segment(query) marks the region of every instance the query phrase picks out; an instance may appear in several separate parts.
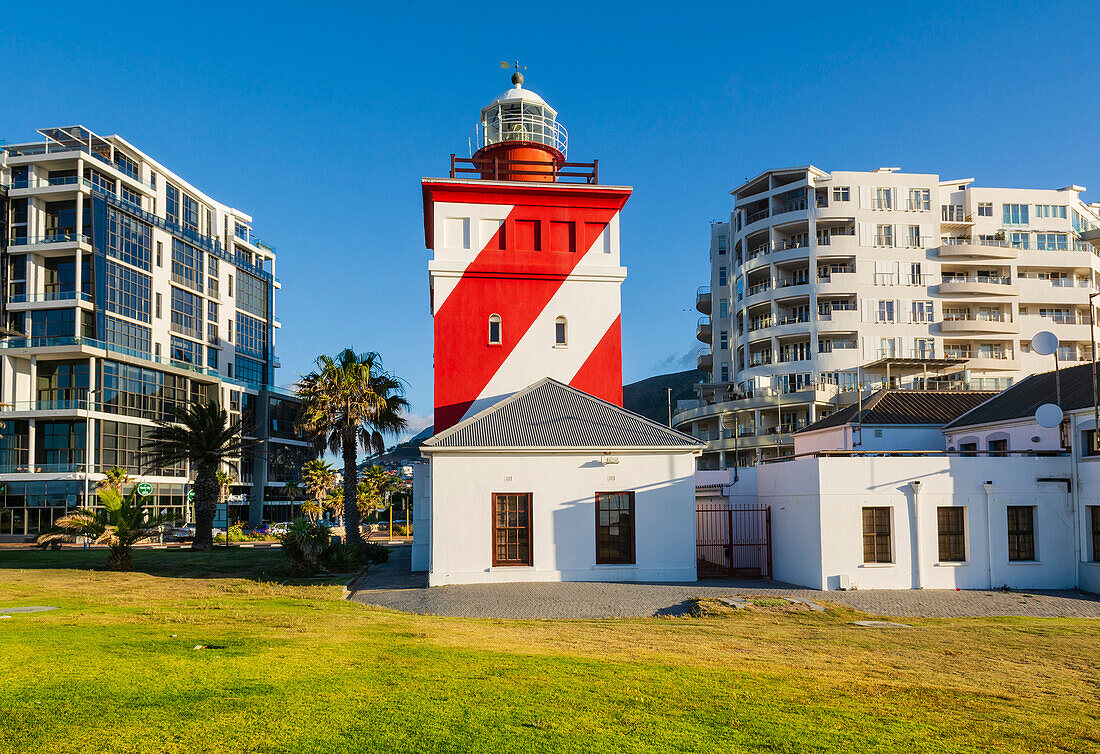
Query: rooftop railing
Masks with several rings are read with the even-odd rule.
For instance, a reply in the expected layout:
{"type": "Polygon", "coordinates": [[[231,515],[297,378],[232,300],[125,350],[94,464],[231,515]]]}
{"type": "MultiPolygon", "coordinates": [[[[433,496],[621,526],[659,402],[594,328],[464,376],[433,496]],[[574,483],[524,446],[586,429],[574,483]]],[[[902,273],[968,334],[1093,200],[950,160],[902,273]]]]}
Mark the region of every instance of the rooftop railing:
{"type": "Polygon", "coordinates": [[[88,244],[92,243],[87,235],[74,233],[56,233],[33,237],[17,237],[9,240],[9,246],[17,246],[56,243],[68,243],[81,241],[88,244]]]}

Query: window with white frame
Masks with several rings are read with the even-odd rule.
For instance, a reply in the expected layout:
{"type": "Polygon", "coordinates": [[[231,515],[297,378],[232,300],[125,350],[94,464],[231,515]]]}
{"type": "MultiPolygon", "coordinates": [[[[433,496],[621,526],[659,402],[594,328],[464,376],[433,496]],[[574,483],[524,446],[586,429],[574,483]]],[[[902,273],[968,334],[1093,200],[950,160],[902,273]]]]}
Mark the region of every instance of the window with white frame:
{"type": "Polygon", "coordinates": [[[916,338],[914,341],[914,355],[918,358],[926,358],[924,359],[934,358],[934,340],[929,338],[916,338]]]}
{"type": "Polygon", "coordinates": [[[878,300],[875,322],[895,322],[895,302],[892,300],[878,300]]]}
{"type": "Polygon", "coordinates": [[[915,323],[929,323],[934,321],[934,313],[933,302],[929,300],[918,300],[912,302],[912,321],[915,323]]]}
{"type": "Polygon", "coordinates": [[[1003,224],[1008,225],[1025,225],[1029,224],[1029,205],[1025,204],[1003,204],[1003,224]]]}
{"type": "Polygon", "coordinates": [[[1012,247],[1018,249],[1026,249],[1030,248],[1030,241],[1029,243],[1030,234],[1026,232],[1011,232],[1010,239],[1012,247]]]}
{"type": "Polygon", "coordinates": [[[920,232],[920,225],[908,225],[907,243],[906,244],[908,248],[923,248],[920,232]]]}
{"type": "Polygon", "coordinates": [[[846,186],[837,186],[833,188],[832,197],[833,201],[843,201],[845,202],[850,201],[850,187],[846,186]]]}
{"type": "Polygon", "coordinates": [[[1067,207],[1064,205],[1043,205],[1037,204],[1035,207],[1035,214],[1037,218],[1052,218],[1067,219],[1067,207]]]}
{"type": "Polygon", "coordinates": [[[1064,251],[1068,249],[1068,235],[1064,233],[1036,233],[1036,247],[1038,250],[1059,251],[1064,251]]]}
{"type": "Polygon", "coordinates": [[[491,345],[500,345],[502,342],[502,321],[500,315],[496,314],[492,314],[489,318],[488,335],[488,343],[491,345]]]}
{"type": "Polygon", "coordinates": [[[726,266],[720,266],[719,269],[719,277],[718,275],[719,286],[725,287],[728,283],[728,271],[726,266]]]}
{"type": "Polygon", "coordinates": [[[909,209],[912,211],[930,211],[930,189],[924,188],[909,189],[909,209]]]}
{"type": "Polygon", "coordinates": [[[937,509],[938,558],[940,562],[954,563],[954,562],[966,562],[965,534],[965,508],[958,506],[944,506],[937,509]]]}
{"type": "Polygon", "coordinates": [[[720,330],[720,343],[719,347],[724,350],[729,348],[729,336],[727,330],[720,330]]]}
{"type": "Polygon", "coordinates": [[[980,217],[993,217],[993,202],[979,202],[977,205],[977,215],[980,217]]]}
{"type": "Polygon", "coordinates": [[[892,209],[892,189],[888,187],[876,187],[873,203],[873,208],[880,210],[888,210],[892,209]]]}
{"type": "Polygon", "coordinates": [[[894,247],[893,229],[893,225],[885,224],[878,224],[876,227],[875,246],[880,247],[894,247]]]}
{"type": "Polygon", "coordinates": [[[862,510],[864,563],[892,563],[891,530],[891,509],[887,507],[864,507],[862,510]]]}

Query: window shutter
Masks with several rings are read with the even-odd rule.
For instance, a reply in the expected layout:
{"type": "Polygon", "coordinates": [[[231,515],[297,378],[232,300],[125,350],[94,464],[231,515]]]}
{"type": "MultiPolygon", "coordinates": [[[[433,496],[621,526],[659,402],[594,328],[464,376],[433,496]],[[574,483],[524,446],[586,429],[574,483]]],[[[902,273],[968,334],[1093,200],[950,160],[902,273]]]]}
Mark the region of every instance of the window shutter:
{"type": "Polygon", "coordinates": [[[871,207],[870,194],[870,186],[859,186],[858,191],[859,209],[868,209],[871,207]]]}
{"type": "Polygon", "coordinates": [[[873,246],[874,232],[873,224],[864,222],[858,223],[859,235],[859,246],[873,246]]]}
{"type": "Polygon", "coordinates": [[[903,207],[901,203],[902,199],[898,188],[894,187],[891,190],[892,197],[891,206],[894,208],[901,210],[907,209],[907,207],[903,207]]]}

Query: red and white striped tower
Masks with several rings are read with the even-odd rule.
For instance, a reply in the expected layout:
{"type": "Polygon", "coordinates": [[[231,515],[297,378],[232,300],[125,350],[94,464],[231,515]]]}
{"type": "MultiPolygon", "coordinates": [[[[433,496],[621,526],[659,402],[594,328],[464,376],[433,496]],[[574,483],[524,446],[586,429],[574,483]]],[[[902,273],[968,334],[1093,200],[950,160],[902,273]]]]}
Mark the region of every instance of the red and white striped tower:
{"type": "Polygon", "coordinates": [[[618,214],[632,192],[629,187],[598,185],[598,163],[567,163],[567,136],[554,111],[538,94],[522,88],[523,76],[518,72],[512,76],[514,87],[487,104],[476,129],[476,150],[469,159],[453,159],[449,179],[423,178],[426,244],[434,253],[429,269],[435,332],[435,429],[437,433],[495,403],[498,399],[548,376],[618,405],[622,404],[622,373],[620,285],[627,275],[619,260],[618,214]]]}

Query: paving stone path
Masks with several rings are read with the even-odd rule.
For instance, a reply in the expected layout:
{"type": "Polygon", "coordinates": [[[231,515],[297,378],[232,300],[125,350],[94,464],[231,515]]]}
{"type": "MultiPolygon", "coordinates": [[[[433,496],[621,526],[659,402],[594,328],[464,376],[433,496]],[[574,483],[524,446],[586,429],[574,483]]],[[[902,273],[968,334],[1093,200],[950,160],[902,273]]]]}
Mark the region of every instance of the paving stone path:
{"type": "Polygon", "coordinates": [[[1012,616],[1100,618],[1100,596],[1072,591],[1024,591],[1019,592],[931,590],[816,591],[769,580],[706,580],[694,583],[610,583],[587,582],[462,585],[426,588],[426,575],[410,573],[410,546],[394,547],[389,563],[374,567],[348,587],[353,601],[409,612],[442,616],[518,619],[571,619],[684,615],[692,610],[695,599],[742,595],[789,597],[849,606],[876,617],[969,617],[1012,616]]]}

